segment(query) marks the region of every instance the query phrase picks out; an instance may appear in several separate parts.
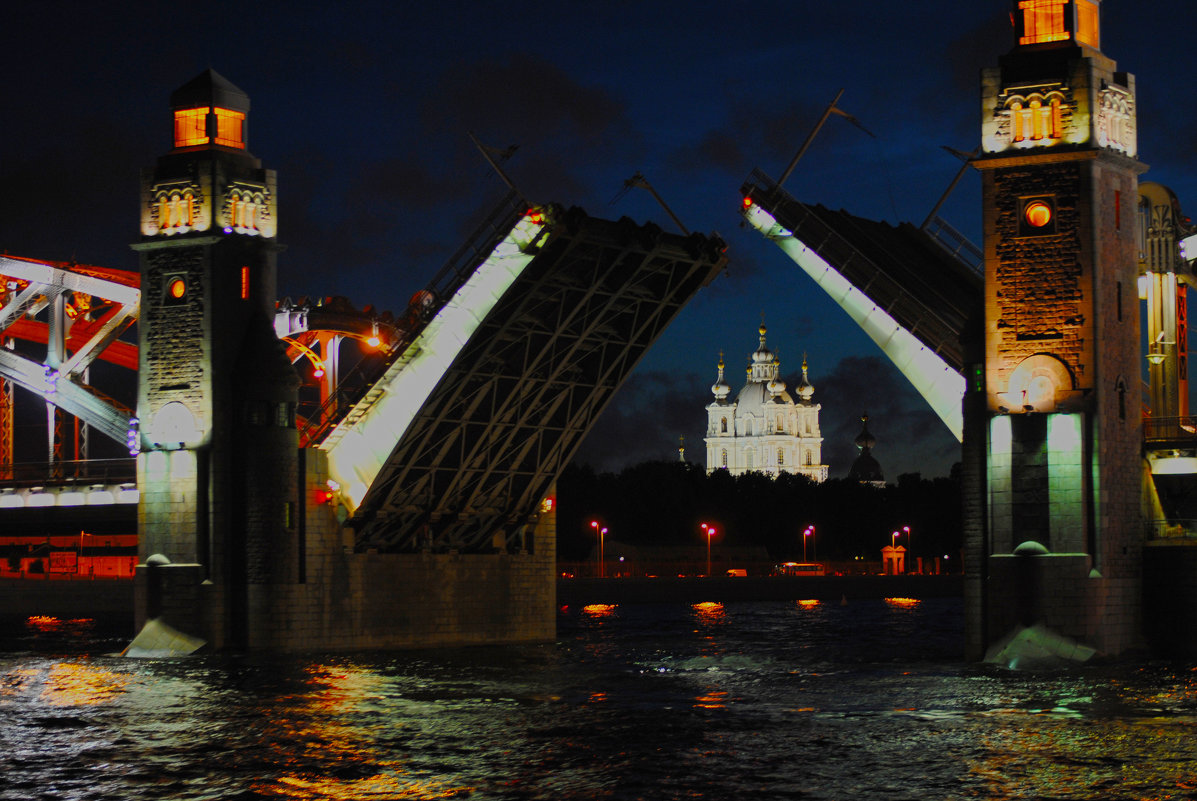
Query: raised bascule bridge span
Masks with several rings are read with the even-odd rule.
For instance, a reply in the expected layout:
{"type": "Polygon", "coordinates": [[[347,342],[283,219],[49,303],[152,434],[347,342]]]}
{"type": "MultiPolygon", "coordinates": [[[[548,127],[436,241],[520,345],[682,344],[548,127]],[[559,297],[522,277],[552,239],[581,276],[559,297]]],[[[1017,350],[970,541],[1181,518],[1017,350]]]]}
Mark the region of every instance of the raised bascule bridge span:
{"type": "Polygon", "coordinates": [[[907,223],[893,226],[796,200],[759,169],[742,185],[742,217],[797,265],[846,312],[894,363],[958,440],[962,440],[963,424],[961,405],[965,389],[966,349],[980,335],[984,300],[984,281],[978,253],[960,238],[943,239],[907,223]]]}
{"type": "Polygon", "coordinates": [[[722,241],[698,235],[678,236],[625,219],[614,222],[588,216],[581,208],[546,207],[516,210],[496,229],[501,236],[484,260],[468,272],[455,267],[449,274],[458,285],[451,297],[382,369],[382,374],[317,441],[328,455],[330,475],[342,488],[358,548],[405,552],[448,549],[470,552],[526,548],[529,528],[557,475],[570,460],[587,431],[650,346],[691,297],[725,265],[722,241]]]}

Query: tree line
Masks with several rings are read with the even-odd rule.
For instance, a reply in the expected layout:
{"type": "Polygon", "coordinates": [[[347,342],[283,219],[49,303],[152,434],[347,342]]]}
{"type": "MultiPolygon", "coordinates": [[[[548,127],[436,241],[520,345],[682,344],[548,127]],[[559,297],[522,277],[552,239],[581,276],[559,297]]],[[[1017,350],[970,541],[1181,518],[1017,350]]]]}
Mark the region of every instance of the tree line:
{"type": "Polygon", "coordinates": [[[808,543],[810,559],[816,551],[820,561],[881,560],[881,548],[892,543],[894,531],[900,532],[896,544],[906,546],[909,559],[915,556],[960,558],[962,543],[960,482],[957,477],[924,479],[918,473],[902,474],[895,483],[880,488],[844,478],[817,483],[801,475],[784,474],[774,477],[757,472],[734,476],[722,469],[709,473],[700,465],[678,462],[644,462],[615,473],[598,473],[586,465],[566,467],[557,483],[558,559],[583,560],[598,541],[591,520],[608,528],[607,538],[634,545],[678,546],[707,544],[701,528],[703,523],[717,527],[716,545],[764,546],[773,560],[802,560],[804,530],[814,525],[814,541],[808,543]]]}

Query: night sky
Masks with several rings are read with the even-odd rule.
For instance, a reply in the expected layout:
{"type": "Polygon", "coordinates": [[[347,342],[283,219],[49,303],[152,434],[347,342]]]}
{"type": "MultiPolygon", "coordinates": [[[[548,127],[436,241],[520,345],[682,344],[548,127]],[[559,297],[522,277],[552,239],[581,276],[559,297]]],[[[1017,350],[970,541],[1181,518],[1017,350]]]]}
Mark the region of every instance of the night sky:
{"type": "MultiPolygon", "coordinates": [[[[688,458],[702,462],[705,410],[721,349],[734,391],[738,391],[762,315],[791,384],[805,351],[822,413],[824,456],[833,477],[847,473],[861,413],[867,409],[887,479],[909,471],[944,476],[959,454],[954,439],[874,345],[804,274],[757,234],[739,226],[739,187],[755,166],[777,177],[840,87],[843,107],[875,137],[834,116],[785,187],[798,198],[876,219],[921,223],[961,165],[943,146],[971,152],[980,138],[979,70],[1013,46],[1008,2],[1000,0],[889,2],[384,3],[320,4],[288,3],[127,4],[25,3],[4,15],[4,129],[0,137],[0,250],[15,255],[137,269],[139,171],[171,147],[170,92],[211,66],[250,95],[249,149],[279,175],[280,293],[290,297],[344,295],[357,305],[399,311],[445,262],[505,188],[469,140],[469,131],[491,147],[519,146],[503,167],[531,200],[580,206],[594,216],[673,224],[647,191],[635,188],[613,204],[627,178],[640,171],[691,231],[719,232],[729,242],[729,270],[696,298],[644,359],[583,446],[578,459],[603,470],[650,458],[677,459],[678,436],[686,436],[688,458]]],[[[1196,12],[1190,0],[1104,0],[1103,51],[1138,78],[1140,158],[1152,168],[1143,178],[1170,186],[1190,213],[1197,207],[1197,98],[1191,85],[1196,12]]],[[[980,244],[980,177],[970,171],[941,215],[980,244]]]]}

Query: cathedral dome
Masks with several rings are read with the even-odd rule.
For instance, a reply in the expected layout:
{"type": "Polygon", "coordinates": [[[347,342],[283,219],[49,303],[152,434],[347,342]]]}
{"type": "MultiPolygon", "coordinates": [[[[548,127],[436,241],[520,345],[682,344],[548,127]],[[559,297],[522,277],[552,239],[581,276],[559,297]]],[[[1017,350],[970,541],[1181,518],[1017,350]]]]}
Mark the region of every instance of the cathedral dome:
{"type": "Polygon", "coordinates": [[[752,362],[755,364],[769,365],[773,364],[776,358],[772,351],[767,348],[766,343],[766,335],[767,329],[763,323],[759,329],[759,336],[760,336],[758,349],[751,355],[752,362]]]}
{"type": "Polygon", "coordinates": [[[802,365],[802,376],[796,388],[796,392],[799,396],[803,404],[809,404],[814,392],[814,387],[810,384],[808,374],[808,366],[805,354],[802,365]]]}
{"type": "Polygon", "coordinates": [[[711,390],[715,397],[717,402],[721,403],[725,403],[732,387],[725,382],[724,375],[725,364],[721,352],[719,361],[717,366],[718,370],[718,375],[716,383],[712,385],[711,390]]]}
{"type": "Polygon", "coordinates": [[[884,475],[879,463],[870,452],[876,441],[868,429],[867,424],[869,418],[867,414],[861,416],[862,430],[855,440],[857,447],[861,449],[861,453],[853,463],[849,471],[849,477],[863,483],[867,483],[879,486],[884,485],[884,475]]]}
{"type": "Polygon", "coordinates": [[[854,441],[857,447],[863,451],[867,451],[876,445],[876,440],[868,429],[867,424],[869,418],[867,413],[861,416],[862,430],[854,441]]]}

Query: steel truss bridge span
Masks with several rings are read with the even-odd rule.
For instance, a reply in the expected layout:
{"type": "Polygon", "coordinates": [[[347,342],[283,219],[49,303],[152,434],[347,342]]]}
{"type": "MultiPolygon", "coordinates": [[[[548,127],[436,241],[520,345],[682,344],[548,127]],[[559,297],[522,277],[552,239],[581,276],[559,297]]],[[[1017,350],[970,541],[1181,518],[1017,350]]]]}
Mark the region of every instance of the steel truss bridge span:
{"type": "Polygon", "coordinates": [[[744,220],[773,242],[823,289],[868,334],[923,397],[959,441],[963,432],[962,401],[965,389],[966,339],[977,334],[983,311],[983,276],[968,262],[919,229],[907,224],[895,227],[796,201],[759,170],[742,186],[744,220]]]}
{"type": "Polygon", "coordinates": [[[118,443],[127,444],[135,427],[133,412],[87,384],[86,372],[97,357],[134,370],[138,367],[136,347],[117,340],[138,318],[140,302],[140,278],[137,273],[107,268],[0,256],[0,340],[11,338],[46,344],[45,360],[37,361],[0,347],[0,376],[74,415],[118,443]],[[45,323],[36,318],[43,311],[47,313],[45,323]]]}
{"type": "Polygon", "coordinates": [[[520,215],[414,339],[393,359],[383,376],[320,445],[329,454],[330,472],[353,507],[348,523],[356,529],[357,549],[409,552],[422,550],[501,551],[532,547],[525,537],[560,470],[568,463],[583,437],[646,351],[691,297],[725,267],[724,243],[716,237],[674,235],[624,219],[615,223],[591,217],[578,208],[547,207],[520,215]]]}

